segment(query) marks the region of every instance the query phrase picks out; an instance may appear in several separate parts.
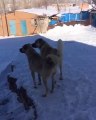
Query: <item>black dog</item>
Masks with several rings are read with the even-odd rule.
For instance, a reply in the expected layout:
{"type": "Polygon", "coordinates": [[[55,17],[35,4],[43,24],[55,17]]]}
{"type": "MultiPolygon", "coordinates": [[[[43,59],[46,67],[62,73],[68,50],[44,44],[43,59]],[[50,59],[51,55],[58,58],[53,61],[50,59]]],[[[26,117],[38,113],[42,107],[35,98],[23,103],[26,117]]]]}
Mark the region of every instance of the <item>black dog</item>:
{"type": "Polygon", "coordinates": [[[27,95],[27,93],[26,89],[25,89],[22,87],[21,86],[18,90],[17,95],[18,96],[17,99],[20,103],[23,103],[25,110],[29,110],[30,106],[33,106],[34,107],[32,99],[27,95]]]}
{"type": "Polygon", "coordinates": [[[16,83],[17,79],[12,77],[8,75],[7,78],[9,86],[9,89],[13,92],[17,93],[17,87],[16,83]]]}

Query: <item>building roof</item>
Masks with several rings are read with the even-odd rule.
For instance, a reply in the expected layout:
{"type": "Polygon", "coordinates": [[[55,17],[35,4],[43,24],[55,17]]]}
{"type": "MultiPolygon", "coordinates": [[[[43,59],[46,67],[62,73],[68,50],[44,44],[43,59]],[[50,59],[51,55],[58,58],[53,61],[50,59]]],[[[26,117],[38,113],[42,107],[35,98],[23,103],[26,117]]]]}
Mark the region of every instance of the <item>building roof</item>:
{"type": "Polygon", "coordinates": [[[62,7],[58,13],[57,7],[49,6],[48,5],[47,9],[43,8],[36,8],[26,9],[16,10],[19,11],[29,13],[30,13],[42,16],[44,15],[51,16],[55,14],[58,14],[58,16],[65,13],[80,13],[82,11],[88,11],[86,10],[90,9],[88,4],[83,4],[80,6],[71,6],[63,8],[62,7]]]}
{"type": "Polygon", "coordinates": [[[55,9],[57,8],[51,8],[53,7],[46,9],[42,8],[38,8],[24,9],[18,10],[16,11],[28,12],[26,13],[31,13],[39,15],[45,15],[50,16],[54,14],[57,14],[59,12],[55,9]]]}

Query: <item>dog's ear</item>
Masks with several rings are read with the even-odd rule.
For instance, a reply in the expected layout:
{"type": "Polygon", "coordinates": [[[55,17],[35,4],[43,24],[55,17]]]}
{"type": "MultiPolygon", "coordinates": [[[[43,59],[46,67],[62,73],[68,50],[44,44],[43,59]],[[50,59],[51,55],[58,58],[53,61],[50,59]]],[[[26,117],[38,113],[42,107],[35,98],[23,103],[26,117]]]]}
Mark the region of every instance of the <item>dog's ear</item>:
{"type": "Polygon", "coordinates": [[[39,38],[39,40],[38,38],[36,42],[41,44],[45,44],[45,41],[41,38],[39,38]]]}
{"type": "Polygon", "coordinates": [[[21,48],[18,50],[22,53],[25,53],[28,48],[28,44],[26,44],[21,48]]]}
{"type": "Polygon", "coordinates": [[[41,38],[39,38],[35,41],[38,42],[42,43],[40,42],[45,41],[41,38]]]}
{"type": "Polygon", "coordinates": [[[46,42],[41,38],[40,38],[38,39],[37,39],[36,43],[40,49],[43,45],[45,45],[46,42]]]}
{"type": "Polygon", "coordinates": [[[26,51],[28,48],[28,44],[25,44],[23,47],[24,50],[26,51]]]}
{"type": "Polygon", "coordinates": [[[32,45],[32,47],[37,48],[36,43],[30,44],[32,45]]]}
{"type": "Polygon", "coordinates": [[[32,47],[37,48],[41,48],[45,43],[45,42],[42,38],[38,38],[32,45],[31,43],[32,47]]]}

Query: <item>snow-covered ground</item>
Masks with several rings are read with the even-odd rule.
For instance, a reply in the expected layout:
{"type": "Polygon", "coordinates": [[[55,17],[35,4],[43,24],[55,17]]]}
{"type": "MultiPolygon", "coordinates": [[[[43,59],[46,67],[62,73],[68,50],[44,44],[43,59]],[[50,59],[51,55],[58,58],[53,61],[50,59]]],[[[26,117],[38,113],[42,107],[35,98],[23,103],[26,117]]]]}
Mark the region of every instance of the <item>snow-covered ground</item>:
{"type": "MultiPolygon", "coordinates": [[[[17,82],[16,82],[19,89],[21,85],[22,86],[26,89],[28,94],[34,101],[36,106],[37,114],[37,120],[92,120],[96,120],[96,30],[90,26],[85,27],[85,26],[78,25],[72,26],[68,26],[64,25],[63,27],[57,26],[53,29],[49,30],[47,33],[33,36],[16,38],[2,39],[0,40],[0,120],[33,120],[32,117],[34,116],[33,111],[33,107],[32,109],[31,107],[29,111],[24,110],[24,108],[23,104],[18,102],[16,94],[11,92],[9,89],[7,79],[6,77],[9,73],[12,76],[17,78],[17,82]],[[43,84],[42,86],[38,86],[38,89],[34,89],[32,85],[34,85],[33,84],[30,72],[28,66],[28,64],[26,56],[20,53],[19,49],[23,44],[27,43],[31,43],[35,41],[38,37],[43,37],[48,43],[54,47],[56,47],[56,42],[58,39],[62,39],[64,43],[63,56],[63,73],[64,79],[63,81],[59,81],[59,73],[57,73],[56,78],[57,83],[53,94],[49,94],[47,98],[42,98],[41,95],[43,91],[43,84]],[[11,64],[15,65],[15,68],[13,72],[11,72],[10,67],[11,64]],[[5,104],[1,104],[5,100],[6,100],[5,104]]],[[[49,82],[49,86],[50,88],[50,84],[49,82]]]]}

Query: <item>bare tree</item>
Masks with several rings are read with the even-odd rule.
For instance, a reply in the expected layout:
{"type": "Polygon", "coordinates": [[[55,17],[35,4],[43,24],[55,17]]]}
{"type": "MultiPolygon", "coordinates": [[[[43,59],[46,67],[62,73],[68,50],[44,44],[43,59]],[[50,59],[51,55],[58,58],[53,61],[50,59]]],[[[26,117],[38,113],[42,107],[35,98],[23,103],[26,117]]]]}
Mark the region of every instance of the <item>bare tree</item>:
{"type": "Polygon", "coordinates": [[[96,0],[93,0],[93,2],[96,6],[96,0]]]}
{"type": "MultiPolygon", "coordinates": [[[[11,8],[13,10],[24,8],[25,8],[40,7],[45,6],[46,10],[48,5],[57,4],[57,8],[59,12],[60,8],[59,7],[61,3],[74,3],[79,4],[81,0],[5,0],[3,1],[5,1],[5,7],[7,12],[8,8],[11,8]]],[[[95,2],[93,3],[96,4],[96,0],[83,0],[81,1],[85,2],[91,3],[91,1],[95,2]]],[[[2,0],[0,0],[0,12],[1,12],[3,7],[2,2],[3,0],[2,0]]]]}

